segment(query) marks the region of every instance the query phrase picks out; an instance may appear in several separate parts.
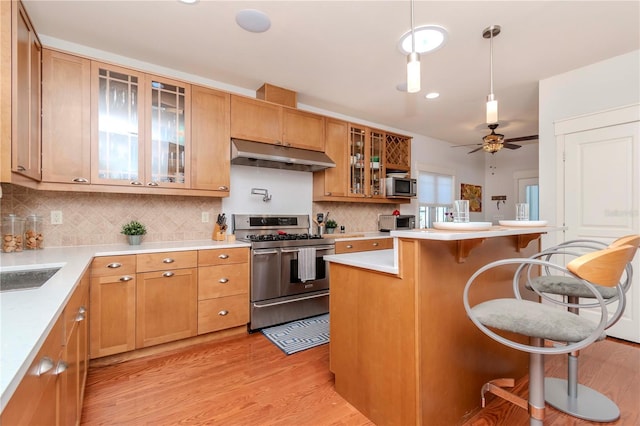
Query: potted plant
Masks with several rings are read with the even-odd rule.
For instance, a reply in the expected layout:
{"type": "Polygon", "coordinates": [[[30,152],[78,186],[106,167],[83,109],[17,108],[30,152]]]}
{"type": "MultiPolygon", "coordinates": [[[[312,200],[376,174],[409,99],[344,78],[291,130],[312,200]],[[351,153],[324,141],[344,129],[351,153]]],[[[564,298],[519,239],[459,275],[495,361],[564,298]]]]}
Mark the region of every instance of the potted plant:
{"type": "Polygon", "coordinates": [[[334,233],[335,229],[338,225],[337,222],[332,219],[328,219],[325,224],[326,231],[329,235],[330,234],[334,233]]]}
{"type": "Polygon", "coordinates": [[[146,234],[146,229],[144,225],[136,220],[132,220],[122,226],[121,233],[127,236],[129,241],[129,245],[139,245],[141,242],[142,236],[146,234]]]}

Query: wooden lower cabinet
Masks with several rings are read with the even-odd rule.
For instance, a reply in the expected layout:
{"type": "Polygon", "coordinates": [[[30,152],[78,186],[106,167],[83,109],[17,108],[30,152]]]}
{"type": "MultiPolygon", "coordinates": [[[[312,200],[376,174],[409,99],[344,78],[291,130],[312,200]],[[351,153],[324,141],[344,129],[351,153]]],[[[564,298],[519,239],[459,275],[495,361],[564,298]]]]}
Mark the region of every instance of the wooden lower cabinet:
{"type": "Polygon", "coordinates": [[[202,334],[225,329],[249,323],[249,304],[247,293],[239,295],[202,300],[198,302],[198,334],[202,334]]]}
{"type": "Polygon", "coordinates": [[[190,337],[197,335],[197,268],[192,268],[184,269],[149,272],[138,274],[136,294],[136,348],[141,348],[190,337]]]}
{"type": "Polygon", "coordinates": [[[367,251],[390,249],[392,249],[394,244],[394,238],[376,238],[374,239],[351,240],[347,241],[336,241],[335,248],[335,253],[338,254],[367,251]]]}

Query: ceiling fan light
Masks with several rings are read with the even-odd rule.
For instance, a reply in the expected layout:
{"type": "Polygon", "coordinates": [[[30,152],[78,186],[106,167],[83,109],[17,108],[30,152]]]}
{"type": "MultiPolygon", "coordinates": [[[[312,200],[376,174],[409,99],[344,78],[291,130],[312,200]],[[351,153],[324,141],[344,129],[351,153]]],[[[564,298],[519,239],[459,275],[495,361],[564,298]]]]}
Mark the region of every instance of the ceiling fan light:
{"type": "Polygon", "coordinates": [[[487,143],[483,145],[482,149],[486,152],[493,154],[497,152],[503,148],[503,144],[495,142],[496,143],[487,143]]]}
{"type": "Polygon", "coordinates": [[[407,57],[407,93],[416,93],[421,90],[420,83],[420,55],[416,52],[411,52],[407,57]]]}
{"type": "Polygon", "coordinates": [[[493,94],[487,95],[486,112],[486,120],[487,124],[498,123],[498,102],[495,98],[493,94]]]}

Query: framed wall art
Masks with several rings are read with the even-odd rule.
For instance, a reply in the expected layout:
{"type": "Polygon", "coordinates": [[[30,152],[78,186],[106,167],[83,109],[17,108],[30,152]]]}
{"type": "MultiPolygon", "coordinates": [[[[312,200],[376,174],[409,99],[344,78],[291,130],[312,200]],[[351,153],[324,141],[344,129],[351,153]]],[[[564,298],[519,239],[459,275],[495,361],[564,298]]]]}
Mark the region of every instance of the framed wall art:
{"type": "Polygon", "coordinates": [[[461,186],[461,200],[469,200],[469,212],[482,212],[482,187],[479,185],[466,184],[462,183],[461,186]]]}

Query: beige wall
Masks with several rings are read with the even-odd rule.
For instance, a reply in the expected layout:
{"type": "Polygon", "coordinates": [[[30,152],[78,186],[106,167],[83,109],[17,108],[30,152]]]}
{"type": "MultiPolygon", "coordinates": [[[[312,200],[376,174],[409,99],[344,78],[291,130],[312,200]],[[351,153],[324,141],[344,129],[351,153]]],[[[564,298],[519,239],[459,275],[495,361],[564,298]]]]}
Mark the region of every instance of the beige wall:
{"type": "MultiPolygon", "coordinates": [[[[12,213],[22,217],[32,214],[43,216],[45,247],[52,247],[123,243],[127,241],[120,231],[121,225],[133,219],[138,220],[146,226],[148,233],[144,238],[145,242],[210,239],[214,221],[221,210],[221,198],[99,193],[38,191],[16,185],[2,184],[2,198],[0,198],[0,216],[5,216],[12,213]],[[51,210],[60,210],[63,214],[63,225],[50,225],[50,214],[51,210]],[[210,223],[201,223],[202,212],[210,212],[210,223]]],[[[347,233],[377,230],[377,214],[389,214],[399,206],[383,204],[332,203],[313,203],[313,214],[330,212],[330,217],[346,227],[347,233]]],[[[226,212],[228,216],[234,212],[226,212]]]]}

